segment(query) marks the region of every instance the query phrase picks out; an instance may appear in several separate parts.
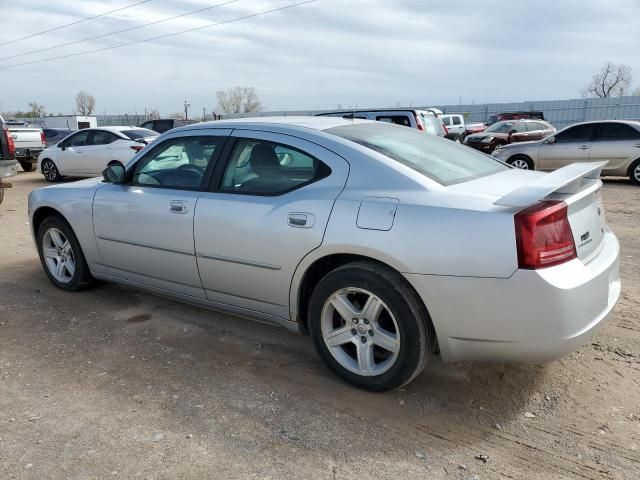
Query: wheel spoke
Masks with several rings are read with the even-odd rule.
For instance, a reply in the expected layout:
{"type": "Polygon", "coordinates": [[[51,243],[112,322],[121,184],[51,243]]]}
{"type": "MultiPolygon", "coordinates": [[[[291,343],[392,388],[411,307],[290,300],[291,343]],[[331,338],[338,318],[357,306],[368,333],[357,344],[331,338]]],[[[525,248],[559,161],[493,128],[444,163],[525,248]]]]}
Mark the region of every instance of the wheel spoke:
{"type": "Polygon", "coordinates": [[[75,264],[74,260],[68,259],[65,263],[65,268],[69,274],[69,276],[73,277],[75,270],[75,264]]]}
{"type": "Polygon", "coordinates": [[[58,261],[55,271],[55,275],[58,280],[60,280],[64,278],[65,265],[63,261],[58,261]]]}
{"type": "Polygon", "coordinates": [[[384,309],[383,303],[375,296],[371,295],[368,299],[364,306],[362,314],[364,318],[368,319],[372,323],[377,321],[381,314],[384,309]]]}
{"type": "Polygon", "coordinates": [[[70,244],[68,240],[66,240],[62,246],[61,248],[62,248],[63,253],[68,254],[70,253],[71,248],[70,244]]]}
{"type": "Polygon", "coordinates": [[[331,300],[331,304],[341,317],[347,322],[351,322],[352,319],[357,317],[358,313],[351,302],[347,297],[346,294],[335,294],[331,300]]]}
{"type": "Polygon", "coordinates": [[[389,332],[379,327],[376,323],[373,327],[374,334],[372,338],[372,342],[376,345],[390,352],[395,353],[399,350],[399,343],[396,335],[389,332]]]}
{"type": "Polygon", "coordinates": [[[375,365],[373,353],[373,349],[371,345],[367,343],[359,343],[357,347],[358,366],[359,370],[366,374],[370,374],[373,372],[375,365]]]}
{"type": "Polygon", "coordinates": [[[325,336],[327,345],[330,347],[336,347],[352,342],[354,337],[348,325],[347,326],[336,329],[329,333],[325,336]]]}
{"type": "Polygon", "coordinates": [[[47,247],[43,248],[43,255],[47,258],[52,258],[57,260],[58,258],[58,252],[56,248],[50,247],[47,247]]]}
{"type": "Polygon", "coordinates": [[[59,231],[54,229],[50,229],[49,232],[51,238],[55,246],[59,248],[62,248],[65,242],[65,241],[59,231]]]}

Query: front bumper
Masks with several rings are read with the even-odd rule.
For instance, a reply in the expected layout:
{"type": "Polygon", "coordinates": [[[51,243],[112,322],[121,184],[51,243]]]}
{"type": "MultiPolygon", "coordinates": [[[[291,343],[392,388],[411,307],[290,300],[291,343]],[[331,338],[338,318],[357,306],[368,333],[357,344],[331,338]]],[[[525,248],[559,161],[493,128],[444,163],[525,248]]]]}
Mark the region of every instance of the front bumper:
{"type": "Polygon", "coordinates": [[[494,143],[471,142],[464,142],[465,145],[485,153],[490,154],[495,150],[496,146],[494,143]]]}
{"type": "Polygon", "coordinates": [[[509,278],[452,277],[404,274],[424,301],[431,316],[438,338],[443,359],[450,361],[465,361],[470,360],[545,363],[562,357],[590,341],[612,310],[620,295],[619,260],[619,243],[612,231],[606,231],[600,253],[586,265],[577,259],[558,266],[539,270],[518,270],[509,278]]]}

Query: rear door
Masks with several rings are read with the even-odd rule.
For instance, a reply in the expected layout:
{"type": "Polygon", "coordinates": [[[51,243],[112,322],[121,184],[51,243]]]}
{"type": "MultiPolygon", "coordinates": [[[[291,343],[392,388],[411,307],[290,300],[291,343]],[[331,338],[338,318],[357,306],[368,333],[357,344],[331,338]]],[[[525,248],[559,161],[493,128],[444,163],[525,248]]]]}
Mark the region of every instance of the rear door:
{"type": "Polygon", "coordinates": [[[544,143],[540,146],[538,168],[542,170],[555,170],[572,163],[589,161],[590,155],[590,151],[598,124],[594,123],[578,125],[566,129],[558,133],[554,136],[555,142],[548,142],[544,143]]]}
{"type": "Polygon", "coordinates": [[[630,126],[623,123],[613,122],[604,122],[600,124],[597,136],[592,145],[590,159],[592,161],[609,161],[603,170],[605,174],[610,173],[620,175],[626,175],[629,161],[634,159],[640,157],[640,131],[630,126]]]}
{"type": "Polygon", "coordinates": [[[318,145],[296,137],[260,131],[234,130],[225,162],[220,162],[209,192],[200,196],[195,215],[195,245],[201,279],[208,299],[215,302],[282,318],[289,319],[289,296],[291,280],[296,267],[307,254],[321,244],[328,219],[335,199],[343,189],[348,173],[348,164],[344,159],[318,145]]]}
{"type": "Polygon", "coordinates": [[[99,175],[106,167],[109,161],[113,160],[112,155],[113,148],[112,145],[119,137],[111,132],[104,130],[91,130],[86,143],[83,149],[84,159],[82,167],[82,173],[89,175],[99,175]]]}
{"type": "Polygon", "coordinates": [[[527,134],[527,140],[539,140],[545,137],[548,131],[545,125],[538,122],[526,122],[527,134]]]}
{"type": "Polygon", "coordinates": [[[517,122],[513,124],[510,130],[509,141],[510,143],[526,141],[530,140],[529,135],[527,128],[526,122],[517,122]]]}

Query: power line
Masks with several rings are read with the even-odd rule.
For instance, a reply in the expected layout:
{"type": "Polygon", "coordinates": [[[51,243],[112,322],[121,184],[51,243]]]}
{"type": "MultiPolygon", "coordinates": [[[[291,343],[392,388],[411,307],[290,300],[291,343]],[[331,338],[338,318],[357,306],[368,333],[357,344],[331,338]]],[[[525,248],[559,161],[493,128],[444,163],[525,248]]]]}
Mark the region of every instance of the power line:
{"type": "Polygon", "coordinates": [[[22,37],[12,40],[1,43],[0,42],[0,46],[7,45],[38,36],[51,32],[92,20],[118,12],[127,9],[152,1],[153,0],[143,0],[136,3],[128,5],[97,15],[72,22],[68,24],[63,25],[39,32],[22,37]]]}
{"type": "Polygon", "coordinates": [[[319,1],[320,0],[308,0],[260,12],[202,26],[168,34],[160,35],[136,41],[80,52],[50,58],[15,64],[0,66],[0,70],[52,61],[105,51],[122,47],[139,44],[192,32],[214,27],[238,21],[292,8],[319,1]]]}
{"type": "Polygon", "coordinates": [[[188,12],[183,14],[173,16],[160,20],[139,25],[116,31],[71,42],[56,45],[42,49],[38,49],[0,58],[0,61],[2,61],[33,54],[49,51],[54,49],[73,45],[99,39],[118,34],[127,32],[149,26],[158,24],[179,18],[184,17],[230,4],[235,3],[242,0],[231,0],[226,2],[188,12]]]}

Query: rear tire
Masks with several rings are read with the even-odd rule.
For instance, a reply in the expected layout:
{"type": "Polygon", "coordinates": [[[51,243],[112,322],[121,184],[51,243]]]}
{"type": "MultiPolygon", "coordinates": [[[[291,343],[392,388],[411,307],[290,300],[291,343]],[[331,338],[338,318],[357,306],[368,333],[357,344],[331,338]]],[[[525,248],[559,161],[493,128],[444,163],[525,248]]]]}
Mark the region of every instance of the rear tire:
{"type": "Polygon", "coordinates": [[[31,172],[35,171],[37,165],[34,163],[23,161],[21,161],[19,162],[24,172],[31,172]]]}
{"type": "Polygon", "coordinates": [[[62,178],[55,164],[52,160],[48,159],[43,159],[41,166],[41,170],[45,178],[49,182],[59,182],[62,178]]]}
{"type": "Polygon", "coordinates": [[[335,269],[322,278],[314,290],[310,300],[308,314],[310,332],[319,355],[332,371],[342,378],[361,388],[372,391],[385,391],[399,388],[413,380],[425,367],[435,349],[435,332],[427,312],[415,293],[400,274],[379,264],[364,261],[351,263],[335,269]]]}
{"type": "Polygon", "coordinates": [[[634,161],[631,166],[629,170],[629,175],[631,182],[635,185],[639,185],[640,187],[640,159],[634,161]]]}
{"type": "Polygon", "coordinates": [[[534,166],[532,160],[528,157],[524,155],[515,155],[507,160],[508,164],[515,168],[526,170],[534,170],[534,166]]]}
{"type": "Polygon", "coordinates": [[[65,220],[58,216],[49,216],[43,220],[39,227],[37,235],[37,247],[41,262],[46,274],[55,286],[66,291],[75,291],[85,288],[94,283],[80,245],[72,229],[65,220]]]}

